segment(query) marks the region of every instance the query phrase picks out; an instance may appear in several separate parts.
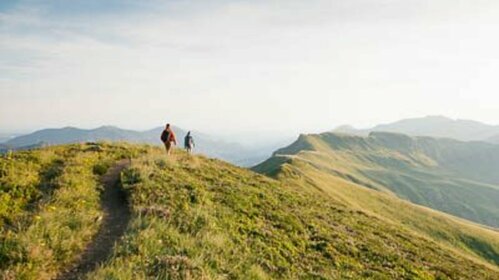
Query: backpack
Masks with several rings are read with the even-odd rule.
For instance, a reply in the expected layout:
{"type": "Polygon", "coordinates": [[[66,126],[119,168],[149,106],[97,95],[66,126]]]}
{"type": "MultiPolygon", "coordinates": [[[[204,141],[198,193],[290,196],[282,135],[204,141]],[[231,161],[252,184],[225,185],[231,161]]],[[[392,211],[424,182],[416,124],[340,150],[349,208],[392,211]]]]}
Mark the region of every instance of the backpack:
{"type": "Polygon", "coordinates": [[[161,141],[164,143],[168,141],[170,137],[170,133],[166,130],[164,130],[161,135],[161,141]]]}

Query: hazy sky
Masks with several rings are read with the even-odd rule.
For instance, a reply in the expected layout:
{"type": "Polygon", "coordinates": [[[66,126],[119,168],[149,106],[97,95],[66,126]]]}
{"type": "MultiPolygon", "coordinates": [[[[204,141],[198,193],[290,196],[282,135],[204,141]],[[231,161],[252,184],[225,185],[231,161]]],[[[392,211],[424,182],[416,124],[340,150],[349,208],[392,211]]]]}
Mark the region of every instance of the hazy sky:
{"type": "Polygon", "coordinates": [[[2,1],[0,5],[0,130],[24,130],[71,125],[89,127],[110,124],[130,128],[146,129],[169,121],[184,127],[210,131],[271,131],[275,133],[328,130],[338,125],[348,123],[361,127],[403,118],[438,114],[499,124],[499,0],[348,0],[316,1],[106,1],[95,0],[75,1],[2,1]]]}

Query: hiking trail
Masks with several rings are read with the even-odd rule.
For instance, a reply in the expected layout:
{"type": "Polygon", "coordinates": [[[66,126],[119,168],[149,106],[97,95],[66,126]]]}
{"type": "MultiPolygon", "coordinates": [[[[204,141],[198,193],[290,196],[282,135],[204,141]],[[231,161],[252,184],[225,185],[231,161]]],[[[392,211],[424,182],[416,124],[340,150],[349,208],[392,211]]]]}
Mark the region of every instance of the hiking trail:
{"type": "Polygon", "coordinates": [[[130,160],[121,160],[113,166],[109,168],[105,175],[102,176],[101,181],[104,187],[104,191],[101,195],[101,205],[103,212],[102,223],[97,233],[82,253],[80,258],[73,264],[59,275],[56,279],[61,280],[71,280],[82,279],[88,273],[94,270],[98,265],[107,260],[115,244],[125,232],[131,214],[126,199],[126,195],[121,187],[120,178],[121,171],[130,164],[130,160]]]}

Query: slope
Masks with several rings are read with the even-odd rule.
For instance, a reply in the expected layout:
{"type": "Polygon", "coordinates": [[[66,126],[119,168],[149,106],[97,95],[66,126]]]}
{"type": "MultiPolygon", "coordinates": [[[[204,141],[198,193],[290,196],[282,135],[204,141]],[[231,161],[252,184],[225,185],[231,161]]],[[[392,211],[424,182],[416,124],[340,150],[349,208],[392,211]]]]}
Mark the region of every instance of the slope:
{"type": "MultiPolygon", "coordinates": [[[[98,144],[53,147],[13,154],[15,166],[7,166],[2,178],[12,186],[28,185],[40,190],[35,174],[46,174],[43,170],[57,167],[56,172],[50,172],[51,199],[41,201],[36,209],[21,207],[28,217],[35,216],[13,232],[9,225],[1,234],[1,272],[3,277],[42,279],[51,278],[56,268],[62,269],[81,252],[100,225],[93,219],[102,212],[97,201],[99,187],[97,174],[104,174],[112,162],[121,158],[132,158],[131,167],[122,174],[122,182],[127,192],[132,213],[130,222],[123,236],[113,249],[112,257],[85,277],[90,279],[311,279],[498,279],[499,269],[494,263],[499,252],[498,233],[465,223],[438,213],[419,223],[440,233],[437,238],[419,232],[406,225],[359,208],[314,190],[312,184],[290,173],[278,181],[217,160],[177,152],[174,158],[165,158],[162,150],[156,147],[98,144]],[[466,238],[488,250],[486,254],[465,243],[451,243],[461,238],[466,238]],[[22,169],[33,175],[31,180],[24,183],[21,176],[22,169]]],[[[417,207],[389,196],[389,198],[408,207],[407,214],[419,216],[417,207]]],[[[356,192],[365,194],[366,199],[379,193],[367,189],[352,185],[356,192]]],[[[17,220],[14,214],[6,214],[10,220],[17,220]]],[[[387,202],[386,206],[400,206],[387,202]]]]}
{"type": "MultiPolygon", "coordinates": [[[[133,161],[132,166],[123,176],[124,187],[128,190],[133,210],[133,217],[122,243],[117,246],[111,260],[88,277],[92,279],[146,279],[154,277],[176,279],[294,279],[299,278],[336,279],[382,279],[386,278],[429,279],[465,279],[473,277],[492,279],[499,276],[497,266],[491,264],[499,254],[499,233],[456,221],[440,214],[432,215],[451,225],[448,229],[436,224],[427,224],[449,234],[446,238],[457,238],[462,234],[490,247],[492,255],[479,255],[468,246],[458,247],[419,233],[408,227],[398,224],[313,191],[307,185],[276,181],[216,160],[178,154],[175,159],[167,159],[151,151],[147,157],[133,161]]],[[[418,208],[407,203],[410,208],[418,208]]]]}
{"type": "MultiPolygon", "coordinates": [[[[377,170],[381,169],[388,173],[393,172],[406,172],[435,163],[429,160],[426,156],[412,153],[411,157],[387,149],[374,152],[376,139],[329,133],[319,135],[303,135],[292,145],[280,150],[269,160],[253,168],[256,171],[275,177],[289,185],[304,187],[309,191],[329,196],[332,200],[372,214],[395,224],[404,226],[422,235],[454,248],[459,248],[490,259],[495,263],[499,263],[499,256],[497,231],[490,230],[462,219],[448,215],[398,199],[394,193],[401,183],[388,187],[378,182],[365,175],[367,170],[377,170]],[[405,169],[401,169],[399,165],[403,165],[405,169]]],[[[422,173],[416,170],[414,173],[422,178],[431,179],[438,183],[438,178],[442,178],[442,172],[422,173]]],[[[439,194],[452,200],[452,194],[457,195],[452,189],[447,189],[439,194]]],[[[426,189],[418,190],[420,183],[411,186],[423,197],[428,194],[426,189]]],[[[382,134],[383,137],[403,137],[407,139],[413,139],[406,136],[382,134]]],[[[427,181],[428,189],[440,187],[427,181]]],[[[434,208],[443,207],[447,202],[443,199],[441,203],[434,208]]],[[[464,202],[465,207],[472,208],[481,206],[469,206],[464,202]]],[[[375,174],[383,179],[381,171],[375,174]]],[[[457,197],[455,203],[461,202],[457,197]]],[[[495,207],[492,200],[490,206],[495,207]]],[[[373,134],[370,138],[377,138],[373,134]]],[[[405,182],[412,183],[411,179],[405,182]]],[[[488,190],[494,190],[491,186],[488,190]]]]}
{"type": "Polygon", "coordinates": [[[57,146],[29,151],[16,152],[0,157],[0,279],[53,279],[59,272],[75,262],[106,220],[101,218],[105,213],[100,202],[100,191],[103,183],[98,180],[116,160],[132,157],[147,151],[147,147],[141,147],[126,145],[88,144],[73,144],[75,145],[57,146]]]}
{"type": "MultiPolygon", "coordinates": [[[[478,142],[467,143],[448,139],[437,139],[425,137],[411,137],[399,134],[372,132],[369,137],[364,137],[333,133],[325,133],[317,135],[303,135],[293,144],[276,152],[276,155],[296,157],[308,162],[323,173],[332,175],[362,186],[394,194],[404,199],[477,222],[495,227],[499,227],[499,173],[495,170],[499,163],[499,146],[478,142]]],[[[268,163],[255,168],[257,170],[269,173],[268,163]]]]}

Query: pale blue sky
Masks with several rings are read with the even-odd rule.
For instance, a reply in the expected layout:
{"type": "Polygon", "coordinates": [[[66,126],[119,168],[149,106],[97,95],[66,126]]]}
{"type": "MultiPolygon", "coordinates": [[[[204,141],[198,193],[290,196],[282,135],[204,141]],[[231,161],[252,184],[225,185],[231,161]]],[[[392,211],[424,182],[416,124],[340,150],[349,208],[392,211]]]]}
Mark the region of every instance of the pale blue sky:
{"type": "Polygon", "coordinates": [[[125,128],[146,129],[169,121],[184,127],[218,133],[262,131],[276,133],[322,131],[347,123],[362,127],[403,118],[437,114],[499,124],[499,89],[497,74],[499,70],[499,2],[491,0],[430,0],[256,1],[0,1],[0,131],[24,130],[71,125],[82,127],[94,127],[105,124],[117,125],[125,128]]]}

